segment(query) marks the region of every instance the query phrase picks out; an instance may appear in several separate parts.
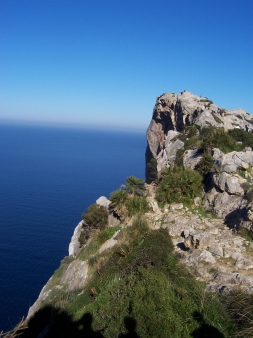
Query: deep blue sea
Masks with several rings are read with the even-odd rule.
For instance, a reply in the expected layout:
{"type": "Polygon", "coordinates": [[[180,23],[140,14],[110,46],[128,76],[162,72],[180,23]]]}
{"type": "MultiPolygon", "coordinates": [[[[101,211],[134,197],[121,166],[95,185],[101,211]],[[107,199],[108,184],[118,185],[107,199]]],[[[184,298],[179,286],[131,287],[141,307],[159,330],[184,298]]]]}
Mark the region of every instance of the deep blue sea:
{"type": "Polygon", "coordinates": [[[111,192],[117,189],[124,183],[127,176],[133,175],[144,179],[146,138],[144,133],[113,132],[109,131],[9,125],[0,125],[0,332],[11,329],[22,317],[27,315],[28,309],[37,298],[41,289],[59,265],[64,256],[68,255],[68,246],[75,227],[81,219],[81,213],[99,197],[103,195],[109,198],[111,192]]]}

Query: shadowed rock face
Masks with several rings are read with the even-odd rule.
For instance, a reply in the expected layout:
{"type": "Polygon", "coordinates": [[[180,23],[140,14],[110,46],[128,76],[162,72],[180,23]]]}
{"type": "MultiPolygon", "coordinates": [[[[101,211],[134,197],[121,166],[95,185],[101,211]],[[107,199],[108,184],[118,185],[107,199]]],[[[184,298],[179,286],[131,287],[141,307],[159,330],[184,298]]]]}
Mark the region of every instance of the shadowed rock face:
{"type": "Polygon", "coordinates": [[[232,129],[239,127],[243,129],[251,130],[253,126],[251,116],[241,109],[237,109],[229,111],[222,108],[218,108],[213,102],[206,98],[204,98],[194,95],[190,92],[184,91],[177,95],[176,94],[166,93],[158,97],[153,111],[153,115],[149,126],[147,132],[146,167],[146,182],[151,183],[152,179],[150,179],[150,170],[147,165],[152,158],[159,159],[163,158],[163,164],[158,164],[158,176],[162,168],[171,165],[171,163],[166,163],[166,153],[170,152],[171,145],[167,141],[169,131],[174,131],[181,132],[185,126],[196,124],[202,128],[211,126],[224,127],[225,130],[232,129]]]}

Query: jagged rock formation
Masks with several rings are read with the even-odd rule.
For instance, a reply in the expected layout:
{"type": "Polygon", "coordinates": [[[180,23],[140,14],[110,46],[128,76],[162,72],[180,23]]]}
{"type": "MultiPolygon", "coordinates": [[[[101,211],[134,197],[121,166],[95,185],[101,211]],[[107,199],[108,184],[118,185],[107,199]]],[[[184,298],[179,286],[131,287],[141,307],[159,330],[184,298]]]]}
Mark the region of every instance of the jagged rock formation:
{"type": "MultiPolygon", "coordinates": [[[[177,95],[172,93],[165,93],[158,97],[153,112],[153,116],[147,131],[147,140],[148,144],[146,152],[146,164],[153,158],[157,159],[158,165],[157,164],[158,176],[164,167],[175,164],[174,163],[176,149],[183,148],[183,144],[177,141],[173,143],[172,139],[176,136],[176,132],[181,132],[185,126],[196,124],[202,128],[211,126],[222,127],[226,130],[236,128],[236,127],[249,130],[253,129],[253,120],[251,116],[242,109],[237,109],[228,111],[223,108],[218,108],[211,100],[194,95],[189,92],[185,91],[177,95]]],[[[146,166],[146,180],[150,184],[150,170],[146,166]]]]}
{"type": "MultiPolygon", "coordinates": [[[[183,151],[183,166],[187,168],[195,169],[202,158],[203,153],[196,145],[191,148],[184,151],[184,142],[178,138],[185,126],[191,126],[195,124],[201,128],[213,126],[216,127],[221,127],[225,130],[239,128],[247,131],[251,131],[253,127],[253,120],[251,116],[241,109],[237,109],[228,111],[223,108],[219,108],[209,99],[200,97],[185,91],[178,95],[166,93],[157,98],[153,113],[153,116],[147,131],[147,140],[148,144],[146,152],[146,182],[151,183],[152,179],[151,170],[148,165],[151,159],[156,159],[157,163],[157,174],[159,178],[163,169],[174,165],[178,151],[183,151]]],[[[229,223],[234,222],[235,227],[250,220],[249,215],[252,206],[245,198],[246,188],[245,190],[246,183],[253,182],[252,170],[253,166],[253,153],[252,149],[248,147],[242,151],[234,151],[226,154],[222,153],[220,149],[211,149],[214,165],[203,195],[203,205],[205,209],[213,212],[219,217],[225,218],[229,223]],[[239,173],[241,169],[246,177],[242,177],[239,173]]]]}
{"type": "MultiPolygon", "coordinates": [[[[172,238],[176,253],[181,256],[181,261],[188,266],[197,279],[207,282],[207,290],[214,291],[231,291],[233,288],[240,287],[248,292],[253,292],[253,263],[252,259],[253,247],[253,243],[244,239],[227,227],[222,219],[209,217],[205,217],[195,209],[190,210],[183,207],[183,204],[173,204],[163,210],[155,207],[153,212],[148,215],[150,221],[150,225],[153,229],[164,228],[168,230],[172,238]]],[[[148,198],[155,204],[154,194],[148,198]]]]}
{"type": "MultiPolygon", "coordinates": [[[[207,290],[212,291],[227,292],[239,287],[249,293],[253,293],[253,242],[247,240],[234,230],[244,227],[252,230],[253,218],[253,203],[246,199],[247,190],[246,186],[253,183],[253,151],[249,147],[241,151],[233,151],[225,154],[219,148],[212,148],[213,167],[209,174],[202,197],[195,198],[192,207],[186,207],[182,204],[174,204],[166,205],[161,209],[158,205],[155,196],[156,187],[152,184],[147,184],[145,194],[151,208],[144,216],[148,223],[149,228],[155,231],[161,228],[167,229],[172,239],[175,252],[198,280],[205,281],[207,290]],[[215,213],[217,218],[201,213],[199,206],[215,213]]],[[[179,137],[185,126],[197,125],[201,128],[213,126],[222,127],[226,130],[238,127],[249,131],[253,126],[253,121],[247,113],[240,109],[229,111],[218,107],[206,98],[201,98],[186,91],[178,95],[172,94],[164,94],[157,99],[152,120],[147,132],[148,147],[146,153],[146,160],[148,164],[152,158],[157,160],[157,172],[159,177],[163,169],[174,165],[178,152],[183,150],[182,165],[187,168],[196,169],[203,156],[203,151],[196,145],[184,150],[185,144],[179,137]]],[[[118,248],[119,252],[122,256],[126,254],[121,246],[125,228],[132,225],[132,218],[128,219],[124,225],[113,214],[110,210],[110,201],[102,196],[95,202],[109,210],[108,227],[117,227],[110,239],[106,240],[96,248],[95,253],[83,254],[80,250],[79,236],[85,223],[82,220],[76,227],[69,246],[69,256],[62,261],[60,269],[52,276],[42,290],[38,299],[29,310],[28,319],[44,304],[51,302],[62,292],[63,296],[72,291],[77,292],[77,297],[81,295],[92,272],[92,258],[98,255],[98,260],[103,262],[103,257],[114,247],[118,248]]],[[[147,183],[150,182],[149,169],[147,165],[147,183]]],[[[88,247],[91,237],[82,249],[88,247]]]]}

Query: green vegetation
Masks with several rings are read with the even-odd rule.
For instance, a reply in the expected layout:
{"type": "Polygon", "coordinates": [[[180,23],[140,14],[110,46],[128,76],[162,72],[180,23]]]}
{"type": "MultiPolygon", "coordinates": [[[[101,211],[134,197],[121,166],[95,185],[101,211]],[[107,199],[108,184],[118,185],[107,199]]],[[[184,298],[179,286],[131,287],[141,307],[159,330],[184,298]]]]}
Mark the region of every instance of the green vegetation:
{"type": "Polygon", "coordinates": [[[243,129],[233,129],[228,131],[228,135],[236,142],[242,142],[241,149],[244,149],[245,147],[249,147],[253,148],[253,133],[244,131],[243,129]]]}
{"type": "Polygon", "coordinates": [[[96,230],[103,230],[107,227],[108,223],[108,212],[106,208],[97,204],[92,205],[87,208],[88,213],[83,213],[82,216],[84,223],[83,228],[78,239],[81,246],[85,244],[87,244],[86,243],[90,237],[92,232],[96,230]]]}
{"type": "Polygon", "coordinates": [[[248,241],[252,242],[253,240],[253,231],[248,229],[244,227],[242,227],[238,230],[238,234],[242,237],[246,239],[248,241]]]}
{"type": "Polygon", "coordinates": [[[63,274],[67,269],[67,268],[69,265],[74,259],[75,258],[71,256],[67,256],[61,261],[60,266],[57,270],[56,269],[52,277],[51,284],[50,282],[50,287],[52,287],[59,284],[62,276],[63,274]]]}
{"type": "Polygon", "coordinates": [[[133,176],[130,176],[126,178],[126,185],[123,185],[122,188],[128,192],[130,194],[134,196],[142,196],[144,191],[145,191],[145,181],[141,179],[137,178],[133,176]]]}
{"type": "Polygon", "coordinates": [[[88,212],[87,214],[83,213],[82,216],[82,217],[85,222],[87,226],[95,229],[104,230],[108,223],[108,213],[106,208],[97,204],[92,204],[94,205],[89,206],[87,210],[88,212]]]}
{"type": "Polygon", "coordinates": [[[156,192],[156,197],[157,201],[163,204],[168,203],[177,203],[182,202],[188,204],[192,203],[193,199],[198,196],[201,196],[202,188],[202,177],[197,171],[177,166],[173,166],[163,170],[161,178],[159,181],[158,186],[156,192]]]}
{"type": "MultiPolygon", "coordinates": [[[[88,314],[93,321],[92,326],[94,331],[102,333],[103,337],[108,338],[117,337],[121,334],[126,333],[126,318],[136,324],[135,331],[140,337],[180,337],[184,338],[192,337],[192,333],[202,329],[204,324],[213,332],[218,332],[228,338],[235,330],[235,326],[223,308],[218,298],[205,291],[205,285],[195,280],[173,254],[173,246],[167,230],[149,231],[144,218],[137,218],[131,227],[123,229],[122,239],[118,246],[106,254],[103,258],[103,262],[99,264],[99,273],[92,274],[84,289],[70,292],[66,294],[55,293],[52,301],[50,329],[46,337],[81,337],[83,328],[80,324],[84,324],[88,314]],[[68,325],[59,325],[59,320],[63,318],[68,325]],[[58,310],[54,310],[57,306],[58,310]]],[[[97,269],[96,262],[93,268],[97,269]]]]}
{"type": "Polygon", "coordinates": [[[213,165],[214,161],[214,160],[211,154],[207,153],[204,153],[201,160],[200,161],[197,166],[197,171],[203,176],[207,174],[211,169],[213,165]]]}
{"type": "Polygon", "coordinates": [[[223,124],[223,121],[213,112],[211,112],[212,115],[215,121],[220,124],[223,124]]]}
{"type": "MultiPolygon", "coordinates": [[[[179,261],[173,250],[173,245],[167,229],[152,230],[149,228],[144,214],[151,210],[146,196],[144,180],[129,175],[119,190],[112,192],[110,198],[110,209],[121,221],[122,225],[108,228],[108,212],[106,208],[94,204],[89,207],[87,213],[82,215],[85,224],[79,239],[81,245],[86,244],[77,255],[77,259],[89,262],[89,275],[84,288],[68,292],[65,286],[59,286],[62,276],[74,258],[68,257],[63,260],[59,269],[55,271],[47,289],[53,288],[41,313],[47,309],[50,313],[50,329],[45,337],[78,337],[89,336],[90,331],[84,329],[85,325],[92,322],[92,329],[102,334],[104,338],[119,337],[129,331],[127,321],[140,337],[167,337],[184,338],[204,335],[203,327],[214,337],[253,337],[253,296],[244,294],[240,291],[235,291],[227,295],[214,294],[206,291],[205,284],[197,281],[179,261]],[[113,236],[120,229],[117,244],[112,248],[99,254],[100,246],[113,236]],[[122,226],[125,221],[132,226],[122,226]]],[[[205,212],[202,207],[193,206],[193,199],[202,194],[204,177],[212,170],[213,165],[212,148],[218,148],[225,153],[235,150],[240,150],[247,146],[253,147],[253,135],[240,129],[235,129],[227,132],[222,128],[209,127],[201,129],[195,125],[186,127],[178,137],[184,142],[184,148],[177,152],[176,165],[162,171],[159,181],[157,175],[157,161],[153,158],[148,165],[152,179],[156,180],[156,198],[159,205],[170,203],[183,203],[191,209],[188,210],[204,217],[215,217],[215,215],[205,212]],[[184,151],[196,147],[204,154],[195,171],[182,166],[184,151]],[[242,141],[241,145],[235,144],[242,141]]],[[[245,184],[245,198],[253,202],[253,190],[250,181],[245,184]]],[[[239,234],[249,241],[253,240],[252,231],[241,227],[239,234]]],[[[247,179],[247,171],[241,171],[240,175],[247,179]]],[[[218,123],[222,122],[216,115],[212,113],[218,123]]],[[[215,268],[211,268],[208,273],[216,273],[215,268]]],[[[206,97],[200,101],[211,103],[206,97]]],[[[158,220],[162,226],[165,218],[158,220]]]]}
{"type": "Polygon", "coordinates": [[[118,190],[111,193],[110,197],[111,203],[110,207],[115,213],[122,221],[128,217],[134,216],[139,213],[143,213],[148,212],[150,208],[147,200],[144,196],[145,184],[144,180],[131,176],[126,178],[126,185],[122,185],[121,189],[118,190]]]}
{"type": "Polygon", "coordinates": [[[92,240],[84,247],[81,250],[78,254],[78,258],[84,261],[89,259],[96,254],[100,246],[114,235],[117,231],[121,229],[121,226],[114,226],[116,227],[111,227],[99,232],[93,233],[92,236],[92,240]]]}
{"type": "Polygon", "coordinates": [[[127,192],[124,190],[119,189],[119,190],[112,192],[110,196],[111,205],[110,206],[113,210],[118,216],[119,217],[123,219],[127,216],[127,212],[128,212],[126,205],[129,197],[128,196],[127,192]]]}
{"type": "Polygon", "coordinates": [[[157,170],[157,160],[154,158],[152,158],[147,165],[147,166],[149,169],[149,179],[153,181],[153,182],[157,182],[158,175],[157,170]]]}
{"type": "Polygon", "coordinates": [[[227,153],[234,150],[239,150],[239,146],[236,143],[235,139],[228,134],[223,128],[209,127],[211,128],[203,128],[201,132],[202,144],[202,148],[204,152],[210,153],[212,148],[219,148],[222,152],[227,153]]]}
{"type": "Polygon", "coordinates": [[[253,336],[253,294],[248,294],[239,289],[235,290],[223,297],[222,301],[225,307],[226,311],[230,316],[236,325],[236,330],[233,335],[233,337],[245,338],[249,338],[253,336]]]}
{"type": "Polygon", "coordinates": [[[183,166],[183,155],[186,150],[196,147],[203,151],[203,153],[207,153],[211,154],[211,150],[214,148],[219,148],[222,152],[227,153],[235,150],[240,151],[247,146],[253,148],[253,134],[245,131],[241,129],[236,129],[230,130],[226,132],[223,127],[219,128],[212,126],[205,128],[200,129],[195,125],[193,126],[189,126],[185,128],[181,135],[176,137],[184,142],[184,147],[178,150],[175,161],[176,165],[183,166]],[[237,144],[237,142],[242,142],[242,144],[237,144]]]}

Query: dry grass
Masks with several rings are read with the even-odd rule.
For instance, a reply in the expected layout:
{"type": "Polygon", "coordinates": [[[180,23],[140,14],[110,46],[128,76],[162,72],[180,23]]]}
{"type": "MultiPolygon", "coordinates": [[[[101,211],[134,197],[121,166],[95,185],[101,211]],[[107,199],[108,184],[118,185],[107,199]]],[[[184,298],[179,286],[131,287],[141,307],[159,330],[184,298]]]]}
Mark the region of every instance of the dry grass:
{"type": "Polygon", "coordinates": [[[18,337],[22,335],[24,330],[27,328],[25,318],[23,317],[19,324],[13,329],[7,332],[0,332],[0,338],[14,338],[18,337]]]}

